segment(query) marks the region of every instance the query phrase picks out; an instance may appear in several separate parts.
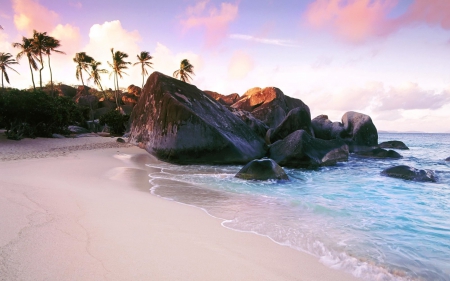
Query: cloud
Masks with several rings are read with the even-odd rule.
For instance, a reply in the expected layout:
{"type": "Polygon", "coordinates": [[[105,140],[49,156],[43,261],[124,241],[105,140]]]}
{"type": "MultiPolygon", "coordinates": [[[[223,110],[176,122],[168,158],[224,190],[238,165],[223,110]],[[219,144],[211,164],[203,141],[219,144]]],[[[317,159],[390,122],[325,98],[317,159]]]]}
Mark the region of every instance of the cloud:
{"type": "Polygon", "coordinates": [[[69,4],[70,6],[78,9],[82,9],[83,6],[81,2],[69,2],[69,4]]]}
{"type": "Polygon", "coordinates": [[[242,51],[237,51],[232,55],[228,68],[228,77],[231,79],[235,80],[239,80],[245,78],[254,68],[254,62],[252,58],[246,53],[242,51]]]}
{"type": "Polygon", "coordinates": [[[56,25],[59,19],[58,13],[48,9],[40,4],[37,0],[12,0],[14,13],[14,21],[15,25],[18,30],[23,31],[30,35],[34,29],[41,32],[48,32],[52,30],[56,25]]]}
{"type": "Polygon", "coordinates": [[[281,46],[286,47],[298,47],[298,45],[293,44],[291,40],[277,39],[273,39],[257,37],[249,35],[241,34],[231,34],[228,38],[235,39],[249,41],[265,44],[281,46]]]}
{"type": "Polygon", "coordinates": [[[81,47],[81,37],[80,32],[78,27],[75,27],[69,24],[64,25],[58,24],[50,33],[49,35],[54,37],[61,41],[61,45],[62,45],[60,49],[66,53],[66,54],[71,55],[79,51],[81,47]]]}
{"type": "Polygon", "coordinates": [[[229,25],[231,22],[235,20],[238,14],[238,4],[225,3],[221,3],[220,8],[217,8],[209,4],[209,0],[205,0],[197,3],[195,6],[190,6],[186,9],[185,16],[180,22],[185,32],[194,28],[205,28],[206,38],[206,46],[211,47],[218,45],[223,39],[227,37],[229,25]]]}
{"type": "MultiPolygon", "coordinates": [[[[158,42],[155,51],[154,55],[153,64],[154,70],[165,74],[169,76],[172,76],[175,70],[179,69],[181,60],[188,59],[194,67],[194,73],[198,74],[202,70],[203,66],[203,60],[200,55],[198,55],[192,52],[186,52],[174,54],[169,48],[162,44],[158,42]]],[[[193,76],[193,81],[197,80],[196,76],[193,76]]]]}
{"type": "MultiPolygon", "coordinates": [[[[105,22],[102,24],[95,24],[90,28],[89,37],[89,42],[83,49],[87,54],[91,56],[96,60],[102,63],[102,67],[105,69],[110,70],[107,62],[112,62],[110,49],[114,47],[114,51],[121,51],[126,53],[130,56],[125,60],[133,63],[137,61],[136,55],[138,55],[141,51],[138,44],[141,40],[141,37],[138,31],[129,31],[123,28],[120,21],[116,20],[117,21],[105,22]]],[[[124,75],[124,78],[119,80],[119,87],[127,87],[131,84],[135,84],[140,85],[141,74],[139,66],[128,65],[128,69],[123,71],[129,75],[124,75]]],[[[109,79],[107,75],[103,75],[102,78],[102,84],[106,85],[106,88],[114,88],[113,78],[109,79]]]]}
{"type": "Polygon", "coordinates": [[[361,43],[371,38],[382,37],[386,36],[404,27],[415,24],[421,24],[438,25],[445,29],[450,29],[450,1],[446,0],[414,0],[405,13],[393,19],[390,14],[399,4],[400,0],[316,0],[310,4],[304,14],[304,18],[307,24],[314,29],[325,30],[340,38],[353,43],[361,43]]]}
{"type": "Polygon", "coordinates": [[[389,90],[382,93],[377,97],[378,101],[377,100],[378,105],[375,106],[374,110],[378,111],[403,110],[411,110],[422,109],[437,110],[450,103],[450,90],[445,90],[439,93],[435,90],[424,90],[416,83],[409,83],[401,87],[390,87],[389,90]]]}
{"type": "Polygon", "coordinates": [[[320,56],[311,66],[311,68],[315,70],[319,70],[328,66],[330,66],[333,61],[333,58],[325,56],[320,56]]]}

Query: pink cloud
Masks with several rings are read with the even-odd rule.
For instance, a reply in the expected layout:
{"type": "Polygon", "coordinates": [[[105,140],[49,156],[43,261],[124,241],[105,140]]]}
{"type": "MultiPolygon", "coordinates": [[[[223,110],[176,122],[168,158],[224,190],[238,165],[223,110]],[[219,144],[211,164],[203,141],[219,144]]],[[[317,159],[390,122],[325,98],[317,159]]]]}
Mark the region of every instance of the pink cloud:
{"type": "Polygon", "coordinates": [[[320,29],[329,31],[337,37],[353,43],[361,43],[371,38],[386,36],[394,32],[403,27],[414,24],[421,24],[438,25],[445,29],[450,29],[450,1],[446,0],[415,0],[404,14],[394,19],[389,17],[389,13],[399,4],[399,0],[316,0],[308,6],[308,8],[304,15],[307,25],[315,29],[320,29]]]}
{"type": "Polygon", "coordinates": [[[32,32],[34,28],[35,29],[41,32],[48,32],[52,30],[56,25],[59,19],[58,13],[48,9],[40,4],[37,0],[13,0],[14,20],[15,25],[18,30],[25,31],[29,36],[32,32]]]}
{"type": "Polygon", "coordinates": [[[210,47],[219,44],[221,40],[227,37],[229,24],[234,20],[235,20],[238,14],[238,3],[234,4],[222,2],[219,8],[209,5],[209,0],[205,0],[197,3],[195,6],[191,6],[186,9],[186,18],[181,20],[181,24],[185,32],[193,28],[204,27],[206,34],[206,45],[210,47]]]}
{"type": "Polygon", "coordinates": [[[228,74],[229,78],[233,79],[238,80],[245,78],[254,68],[254,62],[251,56],[246,53],[242,51],[235,51],[230,61],[228,68],[228,74]]]}

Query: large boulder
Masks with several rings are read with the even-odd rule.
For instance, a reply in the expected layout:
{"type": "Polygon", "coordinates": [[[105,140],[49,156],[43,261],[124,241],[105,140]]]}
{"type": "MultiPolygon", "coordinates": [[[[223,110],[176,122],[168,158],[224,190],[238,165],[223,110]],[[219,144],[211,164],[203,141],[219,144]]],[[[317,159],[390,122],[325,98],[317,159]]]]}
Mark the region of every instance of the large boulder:
{"type": "Polygon", "coordinates": [[[128,93],[124,93],[121,98],[122,103],[125,105],[135,106],[137,104],[139,97],[133,94],[128,93]]]}
{"type": "Polygon", "coordinates": [[[238,101],[240,98],[240,96],[238,94],[234,93],[235,94],[226,95],[226,96],[213,91],[204,90],[203,92],[220,103],[224,105],[230,106],[231,105],[238,101]]]}
{"type": "Polygon", "coordinates": [[[292,109],[284,119],[270,134],[269,138],[271,144],[279,140],[283,139],[295,131],[300,130],[304,130],[309,134],[314,137],[314,132],[311,125],[311,118],[309,110],[304,107],[297,107],[299,108],[292,109]]]}
{"type": "Polygon", "coordinates": [[[271,128],[277,127],[291,110],[298,107],[303,108],[309,112],[310,112],[309,107],[300,100],[286,96],[280,89],[272,87],[262,89],[260,88],[252,88],[245,93],[240,100],[233,104],[231,107],[251,112],[253,116],[262,121],[271,128]]]}
{"type": "Polygon", "coordinates": [[[378,132],[369,115],[351,111],[343,115],[341,122],[331,122],[326,115],[322,115],[318,116],[312,120],[312,126],[316,137],[321,139],[328,140],[341,138],[345,140],[349,146],[351,152],[364,151],[369,148],[378,146],[378,132]]]}
{"type": "Polygon", "coordinates": [[[391,167],[382,171],[380,175],[407,180],[422,182],[437,182],[437,179],[433,170],[421,170],[411,167],[404,165],[397,166],[391,167]]]}
{"type": "Polygon", "coordinates": [[[294,132],[282,140],[280,140],[271,145],[269,151],[269,157],[277,162],[279,165],[296,168],[315,168],[321,166],[327,166],[334,165],[338,162],[348,161],[349,150],[347,145],[344,141],[339,139],[331,140],[323,140],[314,138],[304,130],[299,130],[294,132]]]}
{"type": "Polygon", "coordinates": [[[108,99],[106,100],[103,98],[102,98],[99,100],[98,107],[101,108],[116,109],[117,105],[116,105],[115,101],[112,101],[108,99]]]}
{"type": "Polygon", "coordinates": [[[242,168],[234,177],[247,180],[259,180],[263,181],[268,180],[289,180],[289,179],[283,168],[278,165],[274,160],[266,158],[258,160],[254,160],[249,163],[242,168]]]}
{"type": "Polygon", "coordinates": [[[370,150],[364,151],[360,151],[356,152],[356,155],[360,157],[369,158],[373,158],[386,159],[386,158],[399,159],[403,157],[397,152],[393,150],[387,150],[380,148],[376,148],[370,150]]]}
{"type": "Polygon", "coordinates": [[[127,92],[128,94],[133,95],[137,97],[140,97],[142,90],[141,88],[132,84],[129,87],[128,85],[127,92]]]}
{"type": "Polygon", "coordinates": [[[76,89],[73,87],[63,84],[58,84],[60,85],[55,85],[54,88],[58,93],[59,96],[62,96],[71,98],[75,97],[77,93],[77,89],[76,89]]]}
{"type": "Polygon", "coordinates": [[[391,141],[383,142],[378,145],[380,148],[389,149],[410,150],[409,149],[402,141],[398,141],[394,140],[395,141],[391,141]]]}
{"type": "Polygon", "coordinates": [[[325,140],[329,140],[339,138],[343,138],[344,136],[344,127],[342,123],[338,122],[333,122],[329,120],[327,115],[320,115],[316,117],[311,121],[311,124],[316,138],[324,139],[325,140]]]}
{"type": "Polygon", "coordinates": [[[254,132],[243,121],[233,114],[224,106],[208,97],[200,90],[194,86],[155,71],[148,79],[138,103],[133,109],[130,133],[130,142],[136,144],[140,143],[149,153],[164,161],[182,164],[244,164],[264,156],[266,152],[266,147],[263,139],[254,132]]]}
{"type": "Polygon", "coordinates": [[[255,133],[263,138],[264,138],[268,129],[268,126],[258,119],[255,118],[251,113],[246,111],[233,108],[229,107],[231,108],[228,108],[234,115],[238,117],[248,125],[255,133]]]}

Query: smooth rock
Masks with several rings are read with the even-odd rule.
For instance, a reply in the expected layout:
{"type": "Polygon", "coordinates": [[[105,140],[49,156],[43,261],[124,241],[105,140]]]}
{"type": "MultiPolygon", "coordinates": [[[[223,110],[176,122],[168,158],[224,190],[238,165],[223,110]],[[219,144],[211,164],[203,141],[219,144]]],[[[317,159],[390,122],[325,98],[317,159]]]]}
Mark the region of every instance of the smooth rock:
{"type": "Polygon", "coordinates": [[[348,161],[349,150],[347,144],[343,141],[339,139],[333,140],[323,140],[311,137],[305,130],[299,130],[294,132],[282,140],[280,140],[271,145],[269,149],[269,157],[278,163],[278,165],[296,168],[315,168],[321,166],[327,166],[334,165],[338,162],[343,162],[348,161]]]}
{"type": "Polygon", "coordinates": [[[399,159],[403,157],[400,154],[393,150],[387,150],[380,148],[376,148],[368,151],[364,151],[356,152],[355,154],[360,157],[373,158],[379,158],[383,159],[388,158],[399,159]]]}
{"type": "Polygon", "coordinates": [[[395,141],[391,141],[383,142],[378,145],[380,148],[389,149],[410,150],[409,149],[402,141],[398,141],[394,140],[395,141]]]}
{"type": "Polygon", "coordinates": [[[127,92],[129,94],[131,94],[137,97],[140,97],[142,90],[141,88],[132,84],[129,87],[128,85],[127,92]]]}
{"type": "Polygon", "coordinates": [[[444,160],[446,161],[450,161],[450,157],[449,157],[444,160]]]}
{"type": "Polygon", "coordinates": [[[55,85],[54,86],[54,90],[57,91],[59,96],[62,96],[71,98],[75,97],[77,93],[77,89],[76,89],[73,87],[63,84],[57,84],[55,85]]]}
{"type": "Polygon", "coordinates": [[[78,126],[71,125],[73,126],[68,126],[68,130],[72,133],[77,134],[81,134],[90,133],[90,131],[85,128],[78,126]]]}
{"type": "Polygon", "coordinates": [[[265,158],[258,160],[254,160],[250,162],[241,169],[234,177],[247,180],[259,180],[263,181],[268,180],[289,180],[289,179],[283,168],[278,165],[274,160],[265,158]]]}
{"type": "Polygon", "coordinates": [[[274,128],[278,126],[292,109],[299,107],[303,108],[309,112],[310,112],[309,107],[300,100],[286,96],[280,89],[274,87],[262,88],[253,88],[249,90],[235,103],[231,107],[251,112],[253,116],[262,121],[270,128],[274,128]]]}
{"type": "Polygon", "coordinates": [[[316,138],[318,138],[326,140],[330,140],[338,138],[344,138],[344,125],[340,122],[333,122],[329,120],[327,115],[320,115],[311,120],[311,125],[312,127],[316,138]]]}
{"type": "Polygon", "coordinates": [[[133,94],[128,93],[124,93],[121,98],[122,103],[125,105],[127,105],[134,106],[137,102],[139,98],[139,97],[133,94]]]}
{"type": "Polygon", "coordinates": [[[134,144],[141,144],[149,153],[164,161],[182,164],[246,164],[252,160],[262,158],[266,153],[267,148],[262,137],[258,136],[247,124],[229,111],[226,107],[209,97],[196,87],[192,85],[154,71],[148,79],[138,103],[133,109],[129,141],[134,144]]]}
{"type": "Polygon", "coordinates": [[[257,119],[249,112],[242,110],[229,107],[228,109],[236,116],[238,117],[248,125],[255,133],[263,138],[266,136],[266,133],[269,128],[268,127],[268,126],[258,119],[257,119]]]}
{"type": "Polygon", "coordinates": [[[119,137],[119,138],[116,139],[117,142],[121,143],[125,143],[125,140],[124,139],[119,137]]]}
{"type": "Polygon", "coordinates": [[[421,170],[411,167],[404,165],[397,166],[391,167],[382,171],[381,175],[390,177],[397,178],[414,181],[423,182],[437,182],[437,178],[435,175],[434,171],[430,170],[421,170]]]}
{"type": "Polygon", "coordinates": [[[52,133],[52,138],[56,138],[61,139],[67,138],[65,136],[58,134],[54,133],[53,135],[52,133]]]}
{"type": "Polygon", "coordinates": [[[271,132],[270,137],[270,143],[274,143],[279,140],[283,139],[295,131],[300,130],[304,130],[309,134],[314,137],[314,133],[311,124],[311,118],[309,110],[304,107],[300,107],[291,110],[281,123],[271,132]]]}
{"type": "Polygon", "coordinates": [[[238,94],[234,93],[235,94],[226,95],[226,96],[213,91],[204,90],[203,92],[220,103],[224,105],[230,106],[231,105],[238,101],[240,98],[240,96],[238,94]]]}

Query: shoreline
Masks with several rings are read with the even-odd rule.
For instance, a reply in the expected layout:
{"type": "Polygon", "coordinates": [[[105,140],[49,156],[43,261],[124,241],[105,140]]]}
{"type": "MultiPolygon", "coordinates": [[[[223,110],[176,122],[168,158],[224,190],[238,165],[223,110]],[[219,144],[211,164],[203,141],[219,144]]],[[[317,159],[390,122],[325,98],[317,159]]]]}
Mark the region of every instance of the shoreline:
{"type": "Polygon", "coordinates": [[[80,150],[64,153],[65,157],[53,157],[26,159],[0,162],[0,169],[4,175],[0,179],[0,214],[2,231],[0,235],[0,276],[6,280],[81,280],[206,280],[358,280],[350,274],[326,267],[313,256],[276,243],[264,236],[231,230],[221,225],[223,220],[214,218],[200,208],[165,199],[149,193],[151,186],[148,182],[148,171],[140,165],[152,158],[146,152],[134,146],[117,147],[91,150],[80,150]]]}

